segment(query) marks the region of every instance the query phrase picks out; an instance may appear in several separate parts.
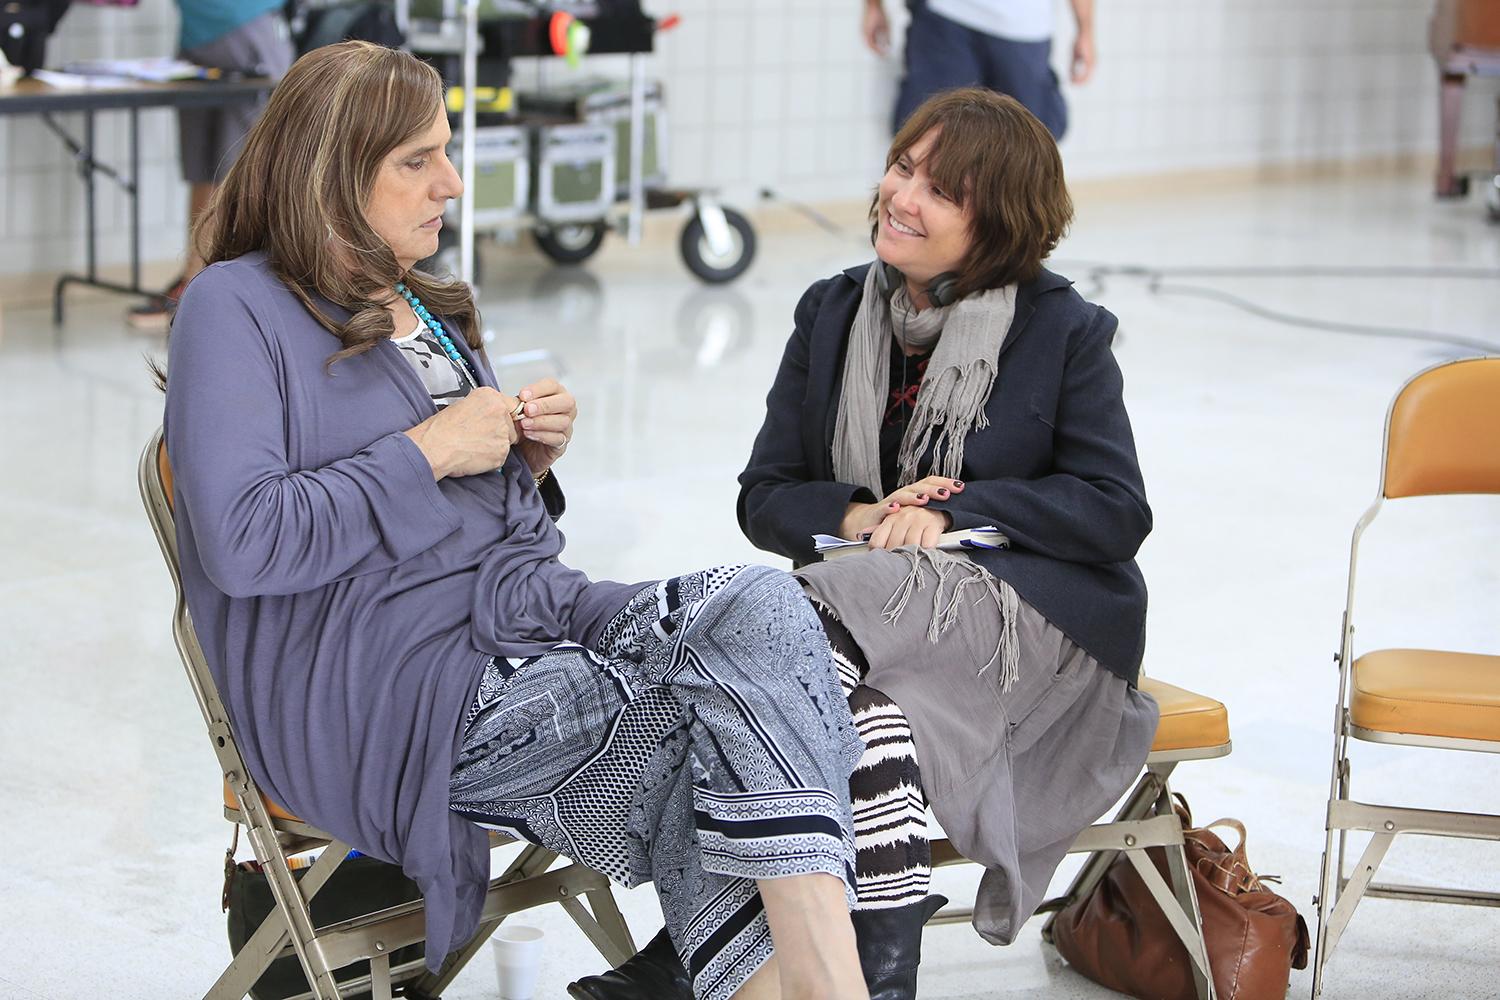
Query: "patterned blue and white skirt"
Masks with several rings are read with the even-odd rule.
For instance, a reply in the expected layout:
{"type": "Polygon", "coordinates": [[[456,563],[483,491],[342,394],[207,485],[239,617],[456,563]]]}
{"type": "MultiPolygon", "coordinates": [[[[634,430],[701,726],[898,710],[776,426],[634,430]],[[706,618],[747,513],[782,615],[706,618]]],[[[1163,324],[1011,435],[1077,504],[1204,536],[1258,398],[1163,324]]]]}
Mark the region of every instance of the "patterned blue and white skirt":
{"type": "Polygon", "coordinates": [[[721,567],[647,586],[607,625],[595,651],[564,643],[537,657],[497,661],[488,666],[470,711],[451,783],[451,809],[470,820],[557,851],[627,886],[655,882],[668,929],[700,998],[729,998],[772,954],[771,936],[756,885],[757,879],[823,872],[843,878],[853,903],[855,852],[847,782],[862,750],[818,618],[794,578],[764,567],[721,567]]]}

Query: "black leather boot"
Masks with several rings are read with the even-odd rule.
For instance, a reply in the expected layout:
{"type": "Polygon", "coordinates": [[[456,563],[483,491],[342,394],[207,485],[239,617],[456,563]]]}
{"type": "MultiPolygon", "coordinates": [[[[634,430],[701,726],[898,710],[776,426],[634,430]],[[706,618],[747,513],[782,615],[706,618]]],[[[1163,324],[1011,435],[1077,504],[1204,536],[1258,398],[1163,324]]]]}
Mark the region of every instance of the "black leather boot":
{"type": "Polygon", "coordinates": [[[693,1000],[691,980],[676,952],[667,932],[664,928],[640,951],[621,965],[601,975],[586,977],[569,985],[567,993],[576,1000],[693,1000]]]}
{"type": "Polygon", "coordinates": [[[930,895],[923,901],[892,909],[858,910],[851,912],[859,958],[871,1000],[911,1000],[915,998],[922,932],[927,920],[949,900],[940,895],[930,895]]]}

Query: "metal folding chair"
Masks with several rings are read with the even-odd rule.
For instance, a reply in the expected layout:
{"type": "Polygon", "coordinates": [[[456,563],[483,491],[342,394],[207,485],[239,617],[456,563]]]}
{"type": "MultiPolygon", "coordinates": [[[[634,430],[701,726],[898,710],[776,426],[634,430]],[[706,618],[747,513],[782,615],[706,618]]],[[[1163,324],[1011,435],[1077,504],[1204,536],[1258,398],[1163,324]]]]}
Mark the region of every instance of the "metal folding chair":
{"type": "MultiPolygon", "coordinates": [[[[375,1000],[390,1000],[398,986],[405,997],[435,1000],[508,915],[549,903],[560,903],[611,966],[620,963],[637,951],[604,875],[575,863],[551,871],[558,854],[534,845],[527,846],[504,873],[490,882],[478,932],[466,946],[448,957],[438,974],[430,974],[420,960],[392,966],[390,957],[398,949],[424,940],[424,908],[420,900],[321,927],[314,926],[308,904],[348,855],[351,846],[311,826],[261,795],[247,769],[187,611],[182,590],[173,512],[172,473],[160,429],[142,452],[138,473],[141,494],[177,591],[173,633],[226,783],[225,817],[244,827],[277,905],[206,994],[204,1000],[242,1000],[274,959],[295,953],[312,989],[292,1000],[330,1000],[368,990],[375,1000]],[[293,877],[288,858],[315,848],[322,852],[300,880],[293,877]],[[369,960],[369,974],[336,980],[337,971],[362,960],[369,960]]],[[[492,835],[491,846],[513,843],[513,839],[492,835]]]]}
{"type": "MultiPolygon", "coordinates": [[[[1037,912],[1050,914],[1041,933],[1050,944],[1056,913],[1091,892],[1118,855],[1123,852],[1144,882],[1185,947],[1193,965],[1194,980],[1199,1000],[1216,1000],[1197,897],[1187,868],[1182,822],[1174,810],[1168,780],[1178,763],[1227,756],[1231,750],[1227,711],[1223,703],[1143,675],[1139,687],[1154,697],[1160,708],[1160,719],[1145,770],[1112,822],[1095,824],[1080,834],[1068,852],[1092,855],[1062,896],[1042,903],[1037,912]],[[1145,851],[1152,846],[1166,848],[1171,885],[1161,875],[1145,851]]],[[[933,866],[970,863],[946,840],[933,841],[933,866]]],[[[934,916],[931,923],[947,923],[971,920],[972,908],[947,907],[934,916]]]]}
{"type": "Polygon", "coordinates": [[[1366,804],[1351,799],[1350,738],[1383,744],[1500,753],[1500,656],[1417,649],[1384,649],[1353,657],[1353,605],[1360,539],[1387,499],[1460,494],[1500,494],[1500,356],[1447,362],[1424,370],[1405,383],[1393,398],[1386,419],[1380,486],[1375,500],[1356,523],[1351,543],[1347,593],[1338,654],[1339,682],[1325,842],[1317,900],[1318,924],[1312,995],[1321,995],[1324,968],[1363,896],[1500,907],[1500,892],[1376,883],[1375,874],[1397,834],[1412,834],[1500,841],[1500,816],[1366,804]],[[1344,852],[1349,831],[1369,832],[1372,837],[1347,877],[1344,852]]]}

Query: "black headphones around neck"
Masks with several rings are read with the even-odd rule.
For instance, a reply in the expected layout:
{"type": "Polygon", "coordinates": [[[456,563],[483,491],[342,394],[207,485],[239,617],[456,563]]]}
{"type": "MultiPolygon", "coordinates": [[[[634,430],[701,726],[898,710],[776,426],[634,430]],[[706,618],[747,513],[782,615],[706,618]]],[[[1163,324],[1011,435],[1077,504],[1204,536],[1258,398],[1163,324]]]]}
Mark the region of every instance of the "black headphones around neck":
{"type": "MultiPolygon", "coordinates": [[[[953,272],[945,272],[934,277],[925,290],[926,297],[932,305],[940,308],[948,306],[957,301],[959,276],[953,272]]],[[[895,267],[881,260],[876,259],[876,278],[877,288],[884,299],[889,300],[905,281],[905,276],[895,267]]]]}

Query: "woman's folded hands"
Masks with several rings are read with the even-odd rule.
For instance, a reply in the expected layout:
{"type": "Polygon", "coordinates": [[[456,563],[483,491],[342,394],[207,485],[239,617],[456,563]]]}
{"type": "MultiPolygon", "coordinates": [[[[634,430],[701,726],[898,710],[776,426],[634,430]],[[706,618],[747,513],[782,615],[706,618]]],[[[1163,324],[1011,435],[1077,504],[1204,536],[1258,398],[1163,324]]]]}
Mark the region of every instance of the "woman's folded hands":
{"type": "Polygon", "coordinates": [[[939,537],[951,524],[951,517],[942,511],[926,509],[931,500],[944,500],[964,490],[963,481],[939,476],[929,476],[896,490],[876,503],[850,502],[840,527],[840,536],[851,539],[867,538],[871,548],[891,548],[914,544],[931,547],[936,545],[939,537]]]}

